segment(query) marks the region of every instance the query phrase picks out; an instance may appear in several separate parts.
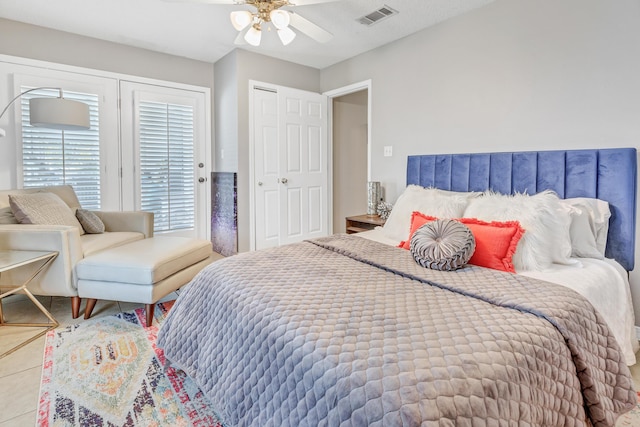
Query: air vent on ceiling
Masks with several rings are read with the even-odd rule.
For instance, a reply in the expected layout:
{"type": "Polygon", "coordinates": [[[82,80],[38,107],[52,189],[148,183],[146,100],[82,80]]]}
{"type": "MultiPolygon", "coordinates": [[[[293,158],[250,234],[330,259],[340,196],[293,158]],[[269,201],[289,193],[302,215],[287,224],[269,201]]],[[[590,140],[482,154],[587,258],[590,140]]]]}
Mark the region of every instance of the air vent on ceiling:
{"type": "Polygon", "coordinates": [[[386,5],[382,5],[384,6],[356,20],[360,23],[369,26],[379,22],[391,16],[398,14],[398,11],[386,5]]]}

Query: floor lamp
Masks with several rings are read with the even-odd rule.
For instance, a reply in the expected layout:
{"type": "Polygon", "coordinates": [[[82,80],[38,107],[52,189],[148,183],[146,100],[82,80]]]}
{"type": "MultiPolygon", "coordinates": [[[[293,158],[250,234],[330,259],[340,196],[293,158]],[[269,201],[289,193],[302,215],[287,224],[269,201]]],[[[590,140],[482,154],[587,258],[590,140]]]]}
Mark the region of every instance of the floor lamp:
{"type": "MultiPolygon", "coordinates": [[[[0,114],[0,119],[4,115],[11,105],[22,96],[30,92],[41,89],[55,89],[59,91],[59,97],[55,98],[39,97],[29,99],[30,123],[32,126],[56,129],[61,130],[86,130],[90,128],[89,106],[85,103],[64,98],[62,88],[38,87],[26,91],[19,94],[10,101],[0,114]]],[[[0,128],[0,138],[7,134],[4,129],[0,128]]]]}

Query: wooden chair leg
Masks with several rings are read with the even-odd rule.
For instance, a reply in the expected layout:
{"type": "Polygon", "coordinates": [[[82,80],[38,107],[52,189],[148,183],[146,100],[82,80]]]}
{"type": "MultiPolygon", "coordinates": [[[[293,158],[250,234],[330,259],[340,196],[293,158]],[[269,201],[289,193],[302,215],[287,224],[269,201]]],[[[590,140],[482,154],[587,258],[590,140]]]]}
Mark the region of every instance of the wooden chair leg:
{"type": "Polygon", "coordinates": [[[73,319],[74,319],[78,318],[80,314],[80,310],[81,298],[78,296],[73,296],[72,298],[71,296],[72,315],[73,319]]]}
{"type": "Polygon", "coordinates": [[[88,298],[87,301],[85,309],[84,319],[89,319],[96,304],[97,300],[98,299],[88,298]]]}
{"type": "Polygon", "coordinates": [[[145,306],[146,320],[146,326],[149,327],[153,324],[155,304],[146,304],[145,306]]]}

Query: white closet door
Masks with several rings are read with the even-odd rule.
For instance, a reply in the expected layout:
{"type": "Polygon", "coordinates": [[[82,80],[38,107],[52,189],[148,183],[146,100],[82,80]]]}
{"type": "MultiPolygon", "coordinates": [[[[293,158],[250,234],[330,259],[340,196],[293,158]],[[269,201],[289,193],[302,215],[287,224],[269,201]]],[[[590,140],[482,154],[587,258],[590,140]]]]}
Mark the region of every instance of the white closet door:
{"type": "Polygon", "coordinates": [[[328,174],[327,103],[324,95],[279,86],[253,89],[253,120],[254,192],[255,248],[259,249],[297,242],[310,238],[328,235],[328,174]]]}
{"type": "Polygon", "coordinates": [[[287,223],[281,226],[281,244],[297,242],[305,239],[327,235],[327,173],[326,98],[322,95],[283,87],[279,92],[279,127],[281,131],[283,144],[281,151],[281,171],[280,184],[282,191],[282,206],[286,211],[287,223]]]}

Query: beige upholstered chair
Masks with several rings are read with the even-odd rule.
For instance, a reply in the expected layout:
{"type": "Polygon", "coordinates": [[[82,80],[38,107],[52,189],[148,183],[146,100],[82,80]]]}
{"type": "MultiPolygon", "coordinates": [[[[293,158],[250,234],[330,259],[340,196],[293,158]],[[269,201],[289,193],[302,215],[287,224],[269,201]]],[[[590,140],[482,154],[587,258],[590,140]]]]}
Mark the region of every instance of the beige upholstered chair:
{"type": "MultiPolygon", "coordinates": [[[[29,289],[34,295],[64,296],[71,297],[73,319],[79,317],[80,301],[77,289],[76,264],[85,257],[104,250],[153,236],[153,213],[140,211],[122,212],[93,212],[104,222],[105,232],[97,234],[82,234],[78,227],[63,225],[47,225],[19,224],[12,212],[9,202],[9,195],[42,192],[50,192],[59,196],[74,212],[80,205],[72,186],[52,186],[48,187],[15,190],[0,190],[0,249],[50,251],[58,251],[58,256],[49,267],[31,282],[29,289]]],[[[0,289],[10,284],[19,283],[31,272],[24,268],[10,274],[5,274],[0,277],[0,289]]]]}

